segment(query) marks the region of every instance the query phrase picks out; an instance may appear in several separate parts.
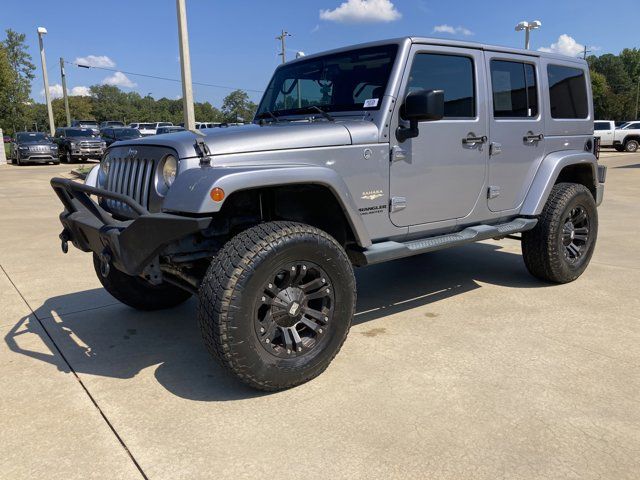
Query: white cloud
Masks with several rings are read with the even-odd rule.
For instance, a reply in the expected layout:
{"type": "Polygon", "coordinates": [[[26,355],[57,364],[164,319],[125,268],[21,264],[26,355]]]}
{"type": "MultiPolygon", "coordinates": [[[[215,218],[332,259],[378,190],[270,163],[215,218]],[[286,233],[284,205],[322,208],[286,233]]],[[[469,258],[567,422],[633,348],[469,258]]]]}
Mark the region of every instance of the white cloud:
{"type": "Polygon", "coordinates": [[[318,24],[316,24],[314,28],[309,32],[311,33],[315,33],[320,30],[320,25],[318,24]]]}
{"type": "Polygon", "coordinates": [[[397,20],[401,18],[401,14],[390,0],[347,0],[333,10],[320,10],[320,19],[329,21],[333,21],[343,23],[360,23],[389,22],[397,20]]]}
{"type": "Polygon", "coordinates": [[[138,85],[132,81],[122,72],[118,71],[112,75],[105,78],[101,83],[105,85],[109,85],[128,88],[133,88],[138,85]]]}
{"type": "MultiPolygon", "coordinates": [[[[68,96],[89,96],[91,95],[89,87],[83,86],[77,86],[68,90],[68,96]]],[[[62,98],[63,94],[62,84],[55,84],[49,86],[50,95],[52,99],[62,98]]],[[[44,89],[41,89],[40,94],[44,98],[44,89]]]]}
{"type": "Polygon", "coordinates": [[[583,53],[584,45],[578,43],[575,39],[570,36],[566,34],[559,35],[559,37],[557,42],[551,44],[550,47],[542,47],[538,49],[538,51],[550,53],[557,53],[569,56],[575,57],[583,53]]]}
{"type": "Polygon", "coordinates": [[[436,25],[433,29],[433,33],[444,33],[454,35],[460,35],[469,36],[474,35],[474,32],[462,26],[455,27],[445,24],[440,25],[436,25]]]}
{"type": "Polygon", "coordinates": [[[107,56],[101,56],[89,55],[85,57],[77,57],[74,63],[95,67],[112,68],[116,65],[114,61],[107,56]]]}

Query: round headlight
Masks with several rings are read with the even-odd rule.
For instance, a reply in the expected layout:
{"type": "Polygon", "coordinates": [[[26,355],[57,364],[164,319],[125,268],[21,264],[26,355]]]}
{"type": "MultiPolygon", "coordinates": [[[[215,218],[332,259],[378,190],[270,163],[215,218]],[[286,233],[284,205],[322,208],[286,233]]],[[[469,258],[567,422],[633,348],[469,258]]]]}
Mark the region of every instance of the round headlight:
{"type": "Polygon", "coordinates": [[[105,157],[101,162],[101,167],[102,171],[106,174],[108,174],[110,166],[110,159],[109,157],[105,157]]]}
{"type": "Polygon", "coordinates": [[[173,155],[169,155],[165,157],[163,166],[162,171],[163,178],[166,186],[170,187],[174,181],[177,173],[177,159],[173,155]]]}

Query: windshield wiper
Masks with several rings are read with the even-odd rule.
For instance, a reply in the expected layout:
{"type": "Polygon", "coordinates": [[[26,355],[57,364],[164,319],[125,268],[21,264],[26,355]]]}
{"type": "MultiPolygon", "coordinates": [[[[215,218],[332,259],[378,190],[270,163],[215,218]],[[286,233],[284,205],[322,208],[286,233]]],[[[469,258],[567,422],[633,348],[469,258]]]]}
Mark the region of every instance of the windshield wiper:
{"type": "Polygon", "coordinates": [[[279,122],[281,121],[273,112],[269,110],[265,110],[265,111],[258,115],[258,116],[260,119],[261,120],[265,120],[265,117],[268,116],[272,118],[275,122],[279,122]]]}
{"type": "Polygon", "coordinates": [[[332,122],[336,119],[317,105],[309,105],[301,108],[306,109],[308,109],[316,111],[321,114],[324,118],[332,122]]]}

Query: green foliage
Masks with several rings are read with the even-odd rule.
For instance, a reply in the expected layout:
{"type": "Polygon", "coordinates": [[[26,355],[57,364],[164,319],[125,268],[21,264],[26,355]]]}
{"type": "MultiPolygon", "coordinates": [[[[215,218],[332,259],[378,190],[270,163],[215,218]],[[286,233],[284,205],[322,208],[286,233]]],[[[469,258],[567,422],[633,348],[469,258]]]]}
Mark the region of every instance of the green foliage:
{"type": "Polygon", "coordinates": [[[225,122],[250,122],[254,117],[257,106],[255,103],[250,101],[247,93],[242,90],[234,90],[224,98],[222,106],[222,114],[225,122]]]}
{"type": "Polygon", "coordinates": [[[0,128],[11,133],[15,130],[15,126],[26,114],[30,100],[31,83],[34,78],[35,66],[32,62],[32,58],[28,52],[25,42],[26,36],[10,29],[6,29],[6,39],[0,42],[0,64],[0,88],[3,92],[0,96],[0,128]]]}
{"type": "Polygon", "coordinates": [[[625,120],[634,120],[636,110],[638,90],[640,79],[640,49],[634,48],[632,49],[624,49],[619,55],[605,54],[598,57],[590,56],[588,60],[591,71],[595,118],[620,121],[625,120]]]}

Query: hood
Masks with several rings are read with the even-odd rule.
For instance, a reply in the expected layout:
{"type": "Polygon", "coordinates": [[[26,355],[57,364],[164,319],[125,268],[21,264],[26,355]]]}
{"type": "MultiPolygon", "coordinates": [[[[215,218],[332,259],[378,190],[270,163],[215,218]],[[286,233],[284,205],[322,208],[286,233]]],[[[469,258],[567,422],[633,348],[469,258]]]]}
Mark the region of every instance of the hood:
{"type": "MultiPolygon", "coordinates": [[[[212,156],[266,151],[336,146],[378,142],[378,128],[373,122],[360,120],[338,120],[334,122],[323,121],[307,122],[286,122],[274,123],[262,126],[254,124],[239,126],[206,129],[201,130],[212,156]]],[[[153,136],[125,142],[129,144],[159,145],[170,147],[176,150],[180,158],[185,158],[197,156],[194,148],[196,135],[188,130],[167,135],[153,136]]],[[[124,146],[125,141],[119,143],[124,146]]]]}
{"type": "Polygon", "coordinates": [[[53,145],[53,142],[49,140],[34,140],[32,141],[23,141],[19,142],[19,145],[53,145]]]}
{"type": "Polygon", "coordinates": [[[104,141],[101,138],[88,136],[77,136],[75,137],[67,137],[68,140],[72,142],[87,141],[100,142],[104,141]]]}

